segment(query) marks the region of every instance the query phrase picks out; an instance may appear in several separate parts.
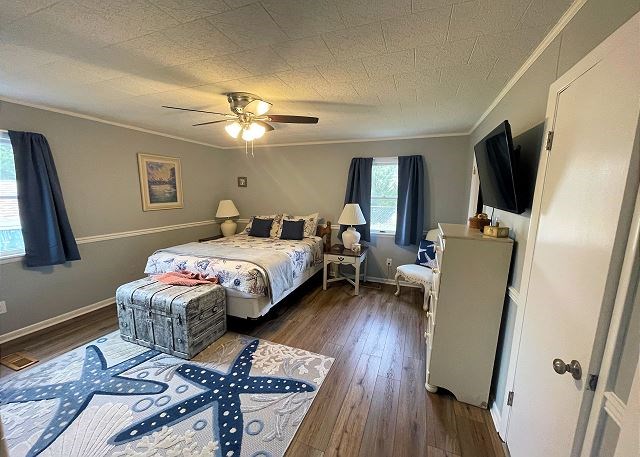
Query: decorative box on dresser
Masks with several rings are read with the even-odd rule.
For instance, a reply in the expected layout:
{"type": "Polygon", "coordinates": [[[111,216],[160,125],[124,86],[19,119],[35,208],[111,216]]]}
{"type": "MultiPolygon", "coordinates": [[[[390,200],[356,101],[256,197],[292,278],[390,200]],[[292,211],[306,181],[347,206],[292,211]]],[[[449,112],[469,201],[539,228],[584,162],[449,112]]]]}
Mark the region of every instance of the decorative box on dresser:
{"type": "Polygon", "coordinates": [[[480,231],[460,224],[439,224],[439,234],[436,249],[437,266],[433,271],[433,284],[430,296],[425,334],[426,344],[426,388],[433,393],[441,386],[453,393],[459,401],[486,408],[490,389],[512,250],[513,242],[510,238],[493,238],[482,235],[480,231]]]}

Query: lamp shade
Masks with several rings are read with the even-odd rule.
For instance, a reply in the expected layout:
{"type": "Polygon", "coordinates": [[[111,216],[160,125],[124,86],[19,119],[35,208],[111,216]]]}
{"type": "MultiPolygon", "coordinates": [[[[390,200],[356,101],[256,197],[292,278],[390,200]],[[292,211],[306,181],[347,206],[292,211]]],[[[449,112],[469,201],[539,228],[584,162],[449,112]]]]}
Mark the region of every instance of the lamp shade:
{"type": "Polygon", "coordinates": [[[221,218],[227,218],[239,216],[239,212],[234,204],[232,200],[221,200],[216,213],[216,217],[221,218]]]}
{"type": "Polygon", "coordinates": [[[346,204],[338,221],[339,224],[344,225],[361,225],[366,224],[366,220],[363,214],[359,205],[360,204],[351,203],[350,204],[346,204]]]}

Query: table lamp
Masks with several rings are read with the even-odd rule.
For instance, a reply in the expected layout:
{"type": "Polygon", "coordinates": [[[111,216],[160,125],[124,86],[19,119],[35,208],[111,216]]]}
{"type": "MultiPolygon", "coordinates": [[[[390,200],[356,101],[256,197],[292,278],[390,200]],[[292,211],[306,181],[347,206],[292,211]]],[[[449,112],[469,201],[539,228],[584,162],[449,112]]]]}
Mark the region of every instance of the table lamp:
{"type": "Polygon", "coordinates": [[[358,203],[351,203],[346,204],[338,221],[339,224],[344,225],[350,225],[342,234],[342,241],[345,248],[351,250],[354,243],[358,243],[361,235],[353,226],[356,225],[362,225],[366,224],[366,220],[358,203]]]}
{"type": "Polygon", "coordinates": [[[239,216],[239,212],[234,204],[232,200],[221,200],[218,207],[216,214],[216,218],[226,218],[225,222],[221,223],[220,227],[224,237],[228,237],[234,235],[236,232],[237,224],[233,221],[230,218],[239,216]]]}

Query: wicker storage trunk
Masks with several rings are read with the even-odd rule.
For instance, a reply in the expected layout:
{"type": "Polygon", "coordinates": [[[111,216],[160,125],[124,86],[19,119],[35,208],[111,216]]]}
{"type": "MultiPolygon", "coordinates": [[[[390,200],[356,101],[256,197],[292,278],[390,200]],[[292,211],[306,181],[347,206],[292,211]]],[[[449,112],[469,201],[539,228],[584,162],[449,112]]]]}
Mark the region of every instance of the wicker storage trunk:
{"type": "Polygon", "coordinates": [[[116,298],[121,336],[125,340],[183,358],[190,359],[224,334],[226,330],[226,313],[225,292],[222,286],[216,285],[180,286],[168,285],[149,278],[144,278],[121,286],[117,289],[116,298]]]}

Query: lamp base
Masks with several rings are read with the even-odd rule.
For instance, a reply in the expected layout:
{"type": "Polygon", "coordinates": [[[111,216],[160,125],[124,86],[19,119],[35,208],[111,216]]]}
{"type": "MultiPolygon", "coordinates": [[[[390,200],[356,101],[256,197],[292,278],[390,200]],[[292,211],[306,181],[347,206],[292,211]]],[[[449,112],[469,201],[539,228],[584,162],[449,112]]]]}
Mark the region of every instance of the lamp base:
{"type": "Polygon", "coordinates": [[[220,226],[222,233],[224,237],[229,237],[235,235],[237,226],[237,223],[229,219],[220,225],[220,226]]]}
{"type": "Polygon", "coordinates": [[[354,243],[358,243],[360,239],[361,234],[352,226],[342,233],[342,241],[345,248],[351,250],[354,243]]]}

